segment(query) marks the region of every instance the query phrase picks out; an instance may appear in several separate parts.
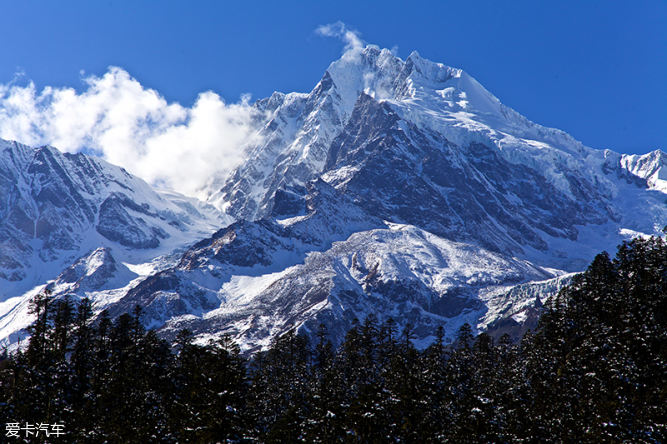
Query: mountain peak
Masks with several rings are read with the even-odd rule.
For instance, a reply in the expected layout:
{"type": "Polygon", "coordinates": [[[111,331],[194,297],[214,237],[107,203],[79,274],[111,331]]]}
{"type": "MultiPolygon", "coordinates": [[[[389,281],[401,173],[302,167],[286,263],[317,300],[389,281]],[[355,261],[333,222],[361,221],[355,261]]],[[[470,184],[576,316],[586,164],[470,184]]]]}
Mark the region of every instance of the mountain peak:
{"type": "Polygon", "coordinates": [[[415,101],[423,103],[425,107],[438,112],[458,113],[462,112],[494,118],[494,124],[511,118],[515,124],[519,121],[529,121],[502,105],[499,100],[471,76],[460,69],[426,59],[415,50],[404,60],[394,54],[389,50],[370,45],[363,48],[351,49],[329,66],[321,82],[332,80],[336,94],[341,98],[345,113],[349,115],[360,93],[364,93],[380,101],[386,100],[397,103],[409,101],[411,107],[415,101]]]}

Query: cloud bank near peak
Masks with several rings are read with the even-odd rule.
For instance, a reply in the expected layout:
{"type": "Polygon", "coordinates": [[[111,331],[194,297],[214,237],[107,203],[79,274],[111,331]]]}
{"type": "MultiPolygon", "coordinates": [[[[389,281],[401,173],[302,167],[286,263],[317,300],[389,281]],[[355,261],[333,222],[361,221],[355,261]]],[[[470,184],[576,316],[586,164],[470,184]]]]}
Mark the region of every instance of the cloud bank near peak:
{"type": "Polygon", "coordinates": [[[254,123],[259,112],[249,104],[247,97],[236,103],[227,103],[216,93],[209,91],[199,94],[193,106],[188,108],[176,103],[169,103],[157,91],[144,87],[126,71],[117,67],[110,67],[102,77],[90,76],[84,79],[85,87],[81,93],[72,88],[46,87],[39,92],[33,83],[18,86],[15,81],[0,85],[0,138],[17,141],[29,145],[51,145],[65,152],[93,152],[108,161],[124,168],[154,185],[170,188],[187,195],[201,197],[203,188],[210,182],[223,176],[244,160],[244,146],[256,140],[256,129],[254,123]]]}

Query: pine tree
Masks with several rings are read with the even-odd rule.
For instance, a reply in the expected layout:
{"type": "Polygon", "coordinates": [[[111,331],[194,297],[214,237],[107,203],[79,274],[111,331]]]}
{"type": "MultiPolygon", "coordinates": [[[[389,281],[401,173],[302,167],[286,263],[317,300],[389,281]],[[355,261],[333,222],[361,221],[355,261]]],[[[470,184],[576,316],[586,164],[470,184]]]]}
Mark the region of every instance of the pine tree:
{"type": "Polygon", "coordinates": [[[335,386],[336,378],[332,371],[334,356],[333,346],[328,337],[328,332],[325,324],[321,323],[316,334],[317,342],[313,351],[312,366],[309,383],[312,409],[303,423],[304,434],[302,439],[307,442],[323,443],[334,442],[336,435],[336,425],[335,421],[337,408],[337,400],[335,386]]]}
{"type": "Polygon", "coordinates": [[[304,336],[297,335],[293,329],[274,340],[270,348],[257,363],[252,373],[252,387],[251,400],[254,418],[259,428],[258,432],[262,440],[269,442],[297,442],[304,434],[303,423],[312,407],[308,401],[313,398],[309,394],[309,361],[310,353],[307,340],[304,336]]]}

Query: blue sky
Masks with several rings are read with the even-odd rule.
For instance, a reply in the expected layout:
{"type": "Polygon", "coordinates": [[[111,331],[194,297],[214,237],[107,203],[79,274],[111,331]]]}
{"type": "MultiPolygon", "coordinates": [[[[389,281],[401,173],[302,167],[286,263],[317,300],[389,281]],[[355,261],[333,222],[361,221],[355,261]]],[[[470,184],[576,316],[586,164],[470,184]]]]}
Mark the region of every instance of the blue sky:
{"type": "Polygon", "coordinates": [[[424,57],[466,70],[502,101],[535,122],[565,130],[588,146],[638,154],[657,148],[667,149],[667,4],[664,0],[623,2],[609,1],[396,1],[369,2],[338,0],[334,2],[112,1],[0,1],[0,84],[19,84],[32,80],[40,91],[44,86],[86,88],[82,78],[88,75],[102,76],[110,65],[121,67],[147,88],[156,89],[166,100],[192,106],[200,92],[211,89],[229,102],[236,102],[244,92],[260,99],[274,91],[310,91],[330,63],[340,55],[343,43],[316,35],[315,27],[340,20],[360,32],[364,41],[388,48],[397,47],[399,56],[405,57],[415,48],[424,57]]]}

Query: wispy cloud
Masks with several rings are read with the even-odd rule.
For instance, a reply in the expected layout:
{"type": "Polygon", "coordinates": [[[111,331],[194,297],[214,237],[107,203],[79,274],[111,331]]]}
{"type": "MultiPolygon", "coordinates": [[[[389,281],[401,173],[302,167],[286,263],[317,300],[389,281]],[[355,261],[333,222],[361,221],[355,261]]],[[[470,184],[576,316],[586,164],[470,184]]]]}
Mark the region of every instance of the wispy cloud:
{"type": "Polygon", "coordinates": [[[32,82],[21,85],[14,81],[0,86],[0,138],[16,140],[29,145],[52,145],[66,152],[93,151],[110,162],[121,166],[151,183],[172,188],[185,194],[196,195],[207,182],[237,166],[243,159],[243,148],[255,135],[252,122],[256,112],[245,99],[237,103],[228,104],[216,93],[209,91],[201,93],[191,108],[168,102],[155,90],[146,88],[121,68],[111,67],[102,77],[90,76],[84,79],[86,86],[82,93],[70,88],[46,87],[39,92],[32,82]]]}
{"type": "Polygon", "coordinates": [[[321,36],[338,38],[345,43],[344,51],[346,52],[363,48],[365,46],[365,42],[360,38],[360,34],[358,31],[350,29],[342,21],[337,21],[337,22],[320,26],[316,28],[315,32],[321,36]]]}

